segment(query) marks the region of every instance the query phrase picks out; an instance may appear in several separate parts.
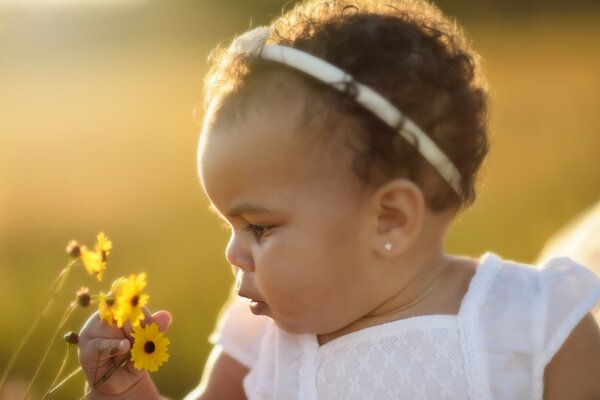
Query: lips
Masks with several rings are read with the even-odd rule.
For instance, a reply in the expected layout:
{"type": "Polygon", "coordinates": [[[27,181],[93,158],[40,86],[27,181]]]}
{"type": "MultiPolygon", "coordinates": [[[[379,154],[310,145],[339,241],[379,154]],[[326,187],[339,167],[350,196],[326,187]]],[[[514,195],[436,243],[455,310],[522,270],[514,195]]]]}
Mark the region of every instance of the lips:
{"type": "Polygon", "coordinates": [[[267,303],[261,300],[256,299],[254,296],[247,294],[243,292],[237,292],[238,296],[246,298],[250,300],[250,309],[253,314],[258,315],[263,314],[267,306],[267,303]]]}
{"type": "Polygon", "coordinates": [[[263,301],[258,299],[258,296],[241,291],[239,291],[238,290],[237,295],[241,297],[246,298],[252,301],[263,301]]]}
{"type": "Polygon", "coordinates": [[[252,313],[256,315],[260,315],[263,314],[266,309],[267,305],[268,304],[262,301],[251,300],[250,305],[250,309],[252,313]]]}

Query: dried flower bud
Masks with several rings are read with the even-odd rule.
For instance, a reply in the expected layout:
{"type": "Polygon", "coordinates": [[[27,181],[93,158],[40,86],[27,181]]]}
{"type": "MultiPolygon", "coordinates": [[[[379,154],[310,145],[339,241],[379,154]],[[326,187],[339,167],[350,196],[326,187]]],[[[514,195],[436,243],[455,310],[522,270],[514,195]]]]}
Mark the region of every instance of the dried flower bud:
{"type": "Polygon", "coordinates": [[[70,344],[78,344],[79,340],[79,336],[77,332],[73,331],[69,331],[71,332],[67,332],[63,337],[66,342],[70,344]]]}
{"type": "Polygon", "coordinates": [[[89,293],[89,289],[85,287],[82,287],[77,293],[77,302],[82,308],[88,307],[91,301],[91,297],[89,293]]]}
{"type": "Polygon", "coordinates": [[[81,254],[81,247],[77,241],[73,240],[67,244],[66,251],[69,256],[74,259],[79,258],[81,254]]]}

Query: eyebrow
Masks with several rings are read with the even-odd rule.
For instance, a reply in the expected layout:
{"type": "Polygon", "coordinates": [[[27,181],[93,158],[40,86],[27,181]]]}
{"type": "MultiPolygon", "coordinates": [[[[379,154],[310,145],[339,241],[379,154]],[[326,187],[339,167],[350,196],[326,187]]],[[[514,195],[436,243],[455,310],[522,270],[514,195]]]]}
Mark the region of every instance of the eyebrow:
{"type": "Polygon", "coordinates": [[[223,219],[225,215],[227,217],[236,217],[242,214],[260,214],[273,213],[273,210],[263,206],[246,202],[235,205],[231,208],[223,215],[212,203],[209,205],[209,209],[219,217],[223,219]]]}

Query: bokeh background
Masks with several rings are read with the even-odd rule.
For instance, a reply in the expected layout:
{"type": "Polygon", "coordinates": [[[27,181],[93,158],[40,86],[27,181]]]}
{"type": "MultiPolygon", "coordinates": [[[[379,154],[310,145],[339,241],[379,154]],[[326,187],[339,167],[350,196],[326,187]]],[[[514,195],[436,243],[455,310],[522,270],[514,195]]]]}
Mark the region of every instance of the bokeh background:
{"type": "MultiPolygon", "coordinates": [[[[71,276],[54,309],[26,347],[10,377],[12,391],[29,381],[62,311],[82,284],[95,291],[106,290],[113,279],[133,272],[148,271],[151,308],[172,310],[174,322],[169,332],[171,359],[154,377],[163,394],[179,399],[197,384],[209,349],[207,338],[233,281],[222,253],[228,235],[209,211],[197,178],[195,156],[200,116],[193,115],[200,98],[209,49],[251,26],[267,23],[285,4],[276,0],[0,0],[0,371],[41,306],[44,291],[67,261],[63,250],[68,240],[77,239],[92,246],[97,231],[105,231],[114,242],[105,281],[100,285],[79,269],[71,276]]],[[[448,250],[477,257],[488,250],[526,262],[534,261],[547,239],[566,222],[600,198],[600,134],[598,116],[600,105],[600,10],[596,1],[446,0],[438,3],[448,14],[458,17],[484,59],[490,83],[492,103],[491,138],[493,149],[482,172],[478,203],[459,218],[448,239],[448,250]]],[[[44,392],[63,356],[64,344],[57,341],[36,385],[34,399],[44,392]]],[[[83,379],[80,375],[54,398],[76,399],[81,396],[83,379]]],[[[89,312],[78,310],[66,328],[78,330],[89,312]]],[[[73,357],[68,369],[76,367],[73,357]]]]}

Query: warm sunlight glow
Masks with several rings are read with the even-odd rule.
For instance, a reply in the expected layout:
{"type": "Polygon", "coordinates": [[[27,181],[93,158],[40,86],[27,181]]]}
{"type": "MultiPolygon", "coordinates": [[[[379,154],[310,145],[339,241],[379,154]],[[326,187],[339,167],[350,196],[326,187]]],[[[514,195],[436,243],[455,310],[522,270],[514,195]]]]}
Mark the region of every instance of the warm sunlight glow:
{"type": "Polygon", "coordinates": [[[31,6],[54,7],[85,7],[89,6],[100,7],[109,7],[129,6],[145,2],[147,0],[0,0],[0,7],[4,5],[13,6],[31,6]]]}

